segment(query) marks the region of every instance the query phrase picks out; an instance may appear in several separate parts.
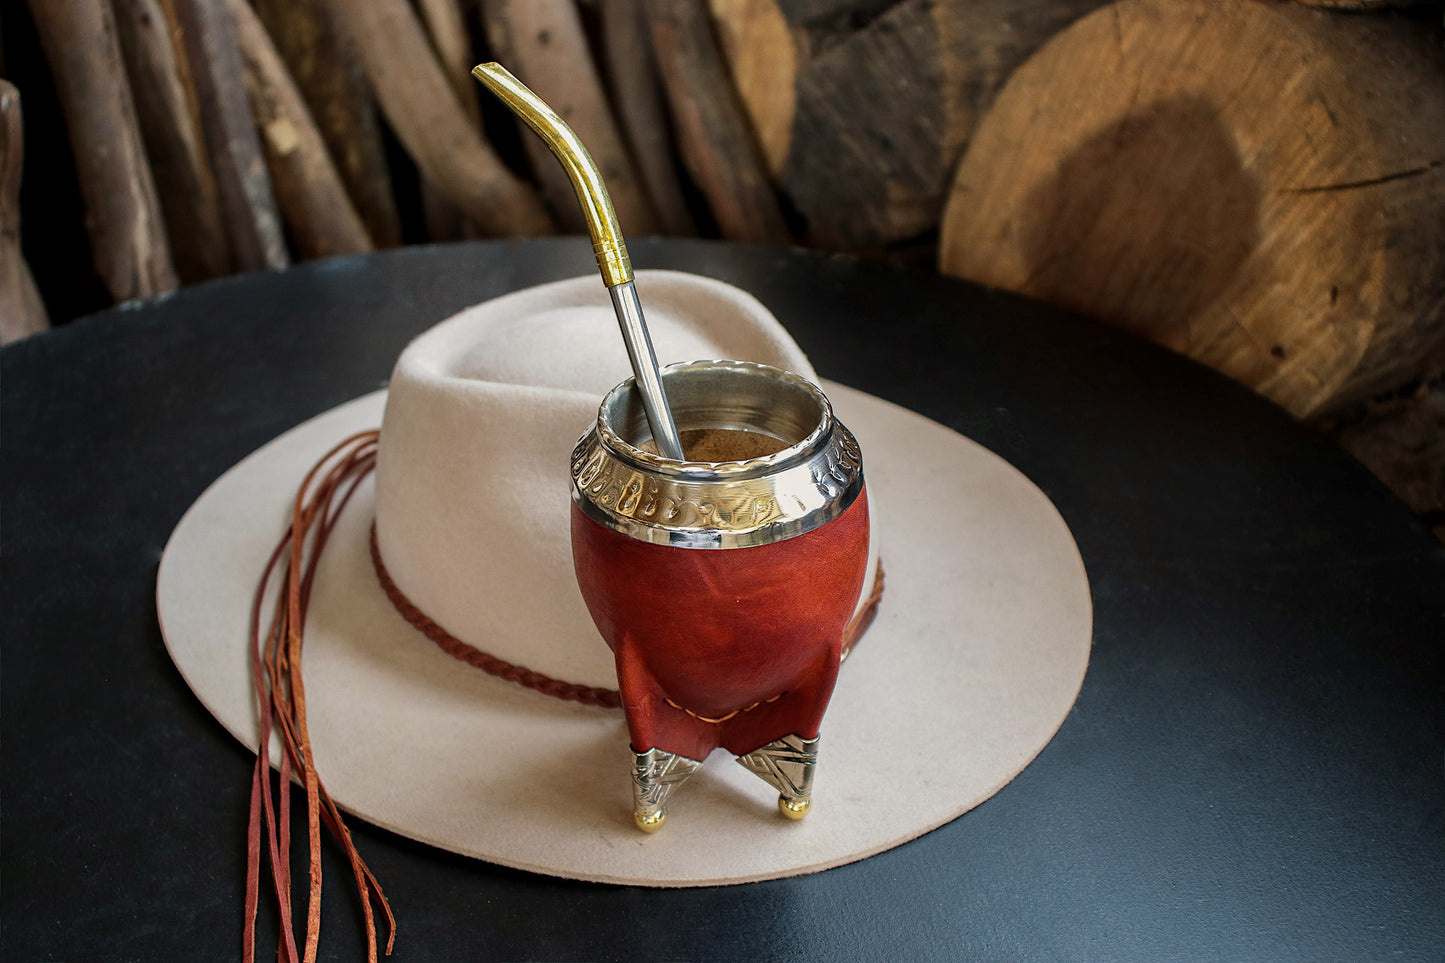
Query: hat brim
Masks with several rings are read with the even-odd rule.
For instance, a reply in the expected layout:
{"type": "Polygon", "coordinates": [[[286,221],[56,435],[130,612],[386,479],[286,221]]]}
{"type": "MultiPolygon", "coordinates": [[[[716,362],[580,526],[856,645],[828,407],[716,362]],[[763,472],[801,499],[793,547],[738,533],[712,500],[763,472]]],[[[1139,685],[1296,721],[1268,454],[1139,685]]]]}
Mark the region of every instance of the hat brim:
{"type": "MultiPolygon", "coordinates": [[[[774,790],[720,753],[672,797],[668,826],[646,837],[632,825],[627,732],[620,712],[561,702],[495,679],[452,659],[399,617],[377,583],[367,549],[372,500],[369,480],[354,498],[330,540],[312,597],[304,659],[310,733],[318,771],[339,806],[379,826],[450,851],[537,873],[593,881],[659,886],[730,884],[815,872],[890,849],[948,822],[990,797],[1029,764],[1062,724],[1082,684],[1089,657],[1092,617],[1087,579],[1073,536],[1047,497],[1007,462],[966,438],[910,411],[837,384],[823,382],[836,409],[861,442],[870,494],[883,513],[881,550],[889,581],[877,618],[842,670],[823,729],[813,811],[798,823],[777,816],[774,790]]],[[[257,719],[247,649],[253,586],[287,519],[295,488],[315,460],[343,436],[380,424],[385,391],[358,399],[300,425],[254,453],[217,480],[187,512],[166,546],[158,577],[158,611],[165,643],[182,676],[209,711],[243,743],[256,745],[257,719]]]]}

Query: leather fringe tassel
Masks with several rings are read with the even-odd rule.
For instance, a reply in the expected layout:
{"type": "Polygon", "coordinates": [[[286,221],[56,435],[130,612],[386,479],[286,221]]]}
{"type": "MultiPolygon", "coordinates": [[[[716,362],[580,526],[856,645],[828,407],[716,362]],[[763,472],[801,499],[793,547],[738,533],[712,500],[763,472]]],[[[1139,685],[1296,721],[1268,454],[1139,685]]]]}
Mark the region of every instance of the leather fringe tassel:
{"type": "Polygon", "coordinates": [[[307,475],[294,503],[291,525],[269,560],[255,596],[252,615],[251,661],[260,719],[258,751],[250,801],[243,957],[247,963],[254,963],[256,920],[260,896],[262,852],[266,854],[279,914],[278,959],[282,963],[314,963],[319,945],[322,873],[320,827],[324,822],[348,857],[363,908],[370,963],[377,961],[376,905],[382,910],[387,926],[386,955],[391,955],[395,936],[395,919],[379,884],[358,853],[336,807],[315,770],[307,725],[302,663],[305,616],[320,556],[343,508],[375,465],[378,431],[370,430],[350,437],[330,451],[307,475]],[[309,866],[304,943],[299,950],[293,920],[290,869],[290,801],[293,773],[305,790],[309,866]],[[284,580],[268,623],[263,629],[265,597],[274,575],[284,580]],[[273,731],[280,737],[282,752],[274,789],[269,762],[269,748],[273,731]]]}

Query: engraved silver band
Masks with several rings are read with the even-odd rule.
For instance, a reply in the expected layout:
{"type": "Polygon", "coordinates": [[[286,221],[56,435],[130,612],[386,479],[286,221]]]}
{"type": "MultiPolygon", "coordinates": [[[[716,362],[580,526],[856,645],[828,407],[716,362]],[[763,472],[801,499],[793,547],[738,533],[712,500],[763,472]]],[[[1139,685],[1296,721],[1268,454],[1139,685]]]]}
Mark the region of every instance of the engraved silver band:
{"type": "Polygon", "coordinates": [[[631,380],[614,388],[600,406],[597,422],[578,442],[571,457],[572,499],[588,517],[609,529],[646,542],[689,548],[740,548],[780,541],[809,532],[847,511],[863,487],[862,455],[855,438],[835,417],[821,390],[799,376],[768,366],[743,362],[706,361],[667,366],[662,374],[680,428],[729,428],[763,432],[791,443],[780,451],[760,458],[723,462],[689,462],[664,458],[637,447],[648,440],[645,420],[631,380]]]}

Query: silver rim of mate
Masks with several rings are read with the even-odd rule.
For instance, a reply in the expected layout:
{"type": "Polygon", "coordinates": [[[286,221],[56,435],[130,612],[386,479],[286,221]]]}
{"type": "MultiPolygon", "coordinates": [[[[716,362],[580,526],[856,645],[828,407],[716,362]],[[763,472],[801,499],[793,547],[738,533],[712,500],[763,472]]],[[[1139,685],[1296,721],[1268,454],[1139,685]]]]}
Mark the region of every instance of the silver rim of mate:
{"type": "Polygon", "coordinates": [[[855,438],[835,417],[826,395],[807,379],[775,367],[748,362],[696,361],[662,368],[662,381],[681,434],[711,429],[769,436],[784,447],[762,457],[717,461],[682,461],[665,458],[641,447],[651,440],[641,400],[631,378],[616,387],[601,401],[596,422],[575,446],[571,460],[572,498],[586,515],[611,530],[651,543],[690,548],[740,548],[784,540],[809,532],[846,511],[863,487],[862,455],[855,438]]]}

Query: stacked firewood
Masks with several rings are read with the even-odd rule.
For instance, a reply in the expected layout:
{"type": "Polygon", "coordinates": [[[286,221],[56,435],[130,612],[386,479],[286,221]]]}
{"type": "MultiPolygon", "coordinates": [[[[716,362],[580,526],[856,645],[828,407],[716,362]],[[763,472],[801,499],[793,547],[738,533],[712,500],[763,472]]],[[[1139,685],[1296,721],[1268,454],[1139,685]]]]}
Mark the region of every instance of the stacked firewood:
{"type": "MultiPolygon", "coordinates": [[[[1423,512],[1445,512],[1445,39],[1438,4],[1378,0],[172,0],[28,0],[29,13],[66,121],[94,267],[112,301],[143,297],[220,275],[417,241],[581,231],[572,190],[552,157],[468,77],[473,63],[497,58],[560,111],[595,155],[628,234],[702,235],[882,256],[1036,296],[1129,328],[1212,366],[1341,437],[1423,512]]],[[[20,255],[16,193],[22,148],[18,91],[2,86],[0,305],[9,337],[44,326],[44,307],[20,255]]]]}

